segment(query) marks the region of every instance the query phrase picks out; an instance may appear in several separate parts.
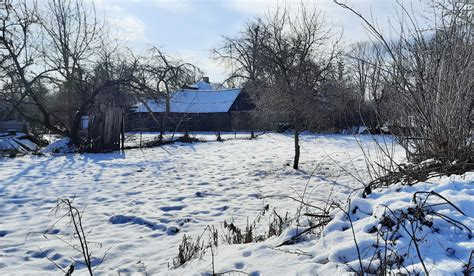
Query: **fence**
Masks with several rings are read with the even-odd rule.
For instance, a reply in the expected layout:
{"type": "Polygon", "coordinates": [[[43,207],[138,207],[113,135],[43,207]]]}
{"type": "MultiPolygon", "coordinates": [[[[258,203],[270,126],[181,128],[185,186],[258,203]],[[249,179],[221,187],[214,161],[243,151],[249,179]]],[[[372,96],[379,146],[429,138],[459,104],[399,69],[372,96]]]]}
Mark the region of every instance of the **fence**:
{"type": "Polygon", "coordinates": [[[277,130],[279,123],[287,122],[287,117],[277,112],[243,111],[234,111],[236,112],[220,113],[185,114],[170,114],[166,116],[162,113],[154,113],[155,120],[149,113],[136,113],[128,114],[126,121],[126,131],[159,131],[162,129],[165,131],[243,131],[260,130],[277,130]]]}
{"type": "Polygon", "coordinates": [[[16,132],[19,132],[28,133],[28,127],[26,123],[17,121],[3,121],[1,122],[0,123],[0,133],[4,133],[12,130],[16,132]]]}

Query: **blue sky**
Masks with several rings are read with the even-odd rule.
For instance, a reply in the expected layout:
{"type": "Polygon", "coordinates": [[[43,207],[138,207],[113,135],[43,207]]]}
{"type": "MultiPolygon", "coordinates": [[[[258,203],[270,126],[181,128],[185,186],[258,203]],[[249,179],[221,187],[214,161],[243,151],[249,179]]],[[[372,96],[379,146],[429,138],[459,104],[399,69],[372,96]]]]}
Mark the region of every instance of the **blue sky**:
{"type": "MultiPolygon", "coordinates": [[[[223,35],[229,36],[236,35],[244,23],[259,15],[265,14],[269,10],[275,9],[278,4],[283,4],[293,8],[300,4],[301,0],[144,0],[140,1],[110,0],[96,0],[98,10],[104,14],[111,27],[114,34],[137,50],[143,50],[149,45],[159,46],[170,54],[178,56],[187,61],[193,62],[203,69],[212,81],[221,81],[225,78],[226,72],[225,68],[210,57],[209,49],[218,46],[223,35]]],[[[332,0],[302,0],[308,5],[320,9],[336,31],[343,31],[343,37],[347,44],[353,42],[369,39],[358,19],[347,11],[334,4],[332,0]]],[[[346,3],[360,10],[363,14],[373,18],[382,25],[386,24],[388,19],[396,17],[396,0],[346,0],[346,3]]],[[[414,5],[414,9],[420,8],[420,0],[413,0],[409,5],[414,5]]]]}

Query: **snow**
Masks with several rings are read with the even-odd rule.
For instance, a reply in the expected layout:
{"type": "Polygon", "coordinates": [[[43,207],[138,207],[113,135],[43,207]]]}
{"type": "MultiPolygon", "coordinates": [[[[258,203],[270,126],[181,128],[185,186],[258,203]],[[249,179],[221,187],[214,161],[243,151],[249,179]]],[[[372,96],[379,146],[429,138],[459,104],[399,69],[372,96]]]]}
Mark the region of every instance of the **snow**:
{"type": "Polygon", "coordinates": [[[35,151],[38,147],[38,146],[27,138],[26,134],[22,133],[16,133],[16,135],[8,135],[0,136],[0,152],[3,151],[12,151],[20,153],[25,153],[29,151],[35,151]]]}
{"type": "MultiPolygon", "coordinates": [[[[401,210],[406,211],[408,207],[414,207],[413,194],[417,191],[433,191],[438,192],[459,207],[466,215],[459,214],[453,207],[446,204],[434,207],[437,212],[442,213],[464,224],[470,229],[474,229],[474,209],[472,203],[474,173],[469,173],[462,177],[444,177],[433,182],[422,183],[411,187],[397,185],[385,190],[380,190],[368,196],[368,200],[357,198],[351,202],[351,210],[357,209],[356,213],[349,212],[352,218],[358,244],[361,250],[361,258],[369,264],[374,252],[373,246],[377,241],[377,233],[370,233],[371,227],[380,227],[380,220],[385,216],[391,216],[392,212],[396,213],[401,210]]],[[[474,249],[474,244],[472,240],[472,235],[469,231],[456,228],[439,217],[433,216],[433,229],[437,229],[434,233],[431,228],[422,225],[417,234],[423,258],[426,266],[430,268],[432,275],[456,274],[462,275],[463,264],[468,262],[470,252],[474,249]],[[450,253],[449,249],[454,249],[454,253],[450,253]]],[[[348,263],[354,267],[359,267],[352,234],[350,230],[342,231],[330,231],[332,224],[338,224],[342,222],[348,223],[348,217],[340,212],[325,231],[324,241],[332,245],[321,249],[329,251],[328,258],[330,262],[342,264],[348,263]]],[[[399,233],[399,237],[392,249],[396,251],[401,257],[407,254],[412,257],[405,262],[406,269],[402,268],[396,272],[408,273],[414,271],[422,271],[422,267],[414,248],[407,232],[402,229],[399,233]]],[[[431,197],[429,201],[435,203],[442,202],[431,197]]],[[[331,265],[327,265],[329,269],[331,265]]]]}
{"type": "Polygon", "coordinates": [[[200,90],[212,90],[213,88],[210,83],[208,83],[202,80],[201,80],[192,85],[194,87],[195,87],[200,90]]]}
{"type": "Polygon", "coordinates": [[[342,134],[362,134],[367,131],[368,131],[368,128],[365,126],[353,126],[353,127],[346,129],[342,130],[342,134]]]}
{"type": "MultiPolygon", "coordinates": [[[[170,269],[172,258],[176,256],[183,236],[198,237],[209,224],[221,230],[223,221],[234,221],[239,227],[245,227],[247,220],[253,220],[267,203],[281,214],[294,213],[299,204],[284,196],[301,196],[318,206],[323,206],[329,197],[344,202],[349,194],[359,194],[363,186],[349,174],[368,180],[364,159],[354,136],[304,134],[301,138],[301,170],[295,171],[290,167],[293,153],[291,134],[267,133],[254,140],[239,139],[250,134],[235,134],[222,134],[228,141],[185,144],[178,143],[156,148],[128,150],[123,153],[26,156],[13,159],[0,159],[0,275],[57,275],[59,271],[45,256],[65,268],[72,262],[71,257],[80,260],[81,255],[50,234],[46,240],[43,232],[53,233],[69,242],[71,229],[67,221],[56,223],[61,214],[52,212],[58,197],[74,199],[73,203],[83,212],[84,226],[93,251],[93,263],[98,264],[103,254],[107,253],[105,260],[95,271],[100,274],[136,274],[184,275],[212,272],[209,253],[179,269],[170,269]]],[[[356,266],[353,243],[347,219],[338,212],[333,212],[335,219],[329,224],[322,238],[308,236],[299,243],[279,248],[274,247],[302,230],[291,225],[280,237],[273,237],[263,242],[239,245],[219,245],[215,258],[216,272],[239,270],[253,275],[312,274],[347,273],[347,264],[356,266]]],[[[447,197],[466,213],[469,218],[456,217],[472,228],[474,212],[472,201],[473,191],[471,187],[474,177],[471,173],[461,177],[446,178],[410,187],[392,187],[387,194],[375,190],[366,200],[355,196],[351,204],[359,210],[352,217],[360,245],[365,248],[373,242],[373,235],[363,231],[377,223],[375,216],[380,213],[380,204],[387,204],[395,209],[402,209],[411,205],[410,199],[416,189],[435,190],[447,197]]],[[[474,244],[460,231],[454,232],[441,221],[434,221],[440,228],[439,235],[431,237],[450,243],[454,256],[464,258],[466,253],[474,244]]],[[[441,247],[434,244],[431,259],[427,261],[432,269],[434,261],[440,265],[433,268],[433,274],[445,272],[450,267],[459,272],[459,260],[441,253],[441,247]]],[[[369,136],[359,136],[364,147],[374,147],[369,136]]],[[[209,141],[215,141],[214,133],[201,133],[197,136],[209,141]]],[[[74,274],[80,275],[87,274],[83,266],[77,265],[74,274]]],[[[396,160],[403,159],[404,153],[396,146],[396,160]]],[[[450,212],[450,208],[441,206],[438,212],[450,212]]],[[[152,137],[158,134],[147,133],[143,136],[152,137]]]]}
{"type": "Polygon", "coordinates": [[[18,151],[24,151],[21,146],[21,145],[16,142],[13,138],[7,137],[2,137],[4,138],[0,138],[0,151],[11,151],[9,150],[18,151]]]}
{"type": "MultiPolygon", "coordinates": [[[[228,112],[232,105],[235,101],[240,92],[240,89],[203,90],[197,90],[183,89],[175,92],[171,95],[170,102],[170,112],[177,113],[211,113],[228,112]]],[[[154,112],[166,112],[166,105],[164,101],[147,100],[148,107],[154,112]]],[[[143,104],[141,103],[137,105],[136,112],[149,112],[148,108],[143,104]]]]}
{"type": "Polygon", "coordinates": [[[217,90],[222,88],[222,84],[220,83],[210,83],[203,80],[201,80],[197,82],[189,86],[191,87],[200,90],[217,90]]]}
{"type": "Polygon", "coordinates": [[[29,151],[34,151],[38,149],[38,147],[35,143],[28,139],[19,139],[13,138],[14,141],[19,144],[24,148],[29,151]]]}
{"type": "Polygon", "coordinates": [[[59,154],[68,153],[72,153],[76,151],[75,147],[71,144],[70,138],[66,137],[65,138],[61,138],[53,141],[46,147],[41,151],[44,153],[59,154]]]}
{"type": "MultiPolygon", "coordinates": [[[[376,226],[380,230],[380,221],[383,216],[387,206],[395,212],[415,206],[412,200],[415,191],[434,191],[441,194],[462,210],[464,216],[447,204],[434,207],[437,212],[447,215],[465,225],[467,229],[456,228],[439,217],[433,217],[433,229],[423,226],[416,232],[423,260],[431,275],[462,275],[474,246],[472,234],[468,229],[474,230],[474,214],[473,195],[474,173],[467,173],[462,176],[438,178],[434,181],[418,184],[412,187],[396,185],[386,190],[377,190],[365,199],[356,196],[351,202],[351,210],[358,210],[354,213],[350,212],[363,266],[375,268],[380,262],[374,258],[375,244],[383,245],[383,241],[371,229],[376,226]]],[[[238,269],[247,273],[257,273],[265,275],[285,274],[312,275],[351,275],[351,269],[359,270],[359,261],[350,222],[346,214],[341,211],[336,211],[333,219],[324,230],[321,238],[307,239],[297,244],[283,247],[276,247],[284,241],[298,233],[303,229],[289,228],[282,236],[259,243],[221,246],[215,256],[215,272],[221,273],[238,269]],[[276,250],[286,250],[285,254],[276,250]]],[[[401,229],[393,246],[388,247],[405,258],[402,268],[391,267],[394,274],[398,272],[413,275],[424,272],[412,241],[406,231],[401,229]]],[[[176,275],[211,272],[211,258],[208,252],[203,259],[194,261],[179,269],[171,271],[176,275]]]]}

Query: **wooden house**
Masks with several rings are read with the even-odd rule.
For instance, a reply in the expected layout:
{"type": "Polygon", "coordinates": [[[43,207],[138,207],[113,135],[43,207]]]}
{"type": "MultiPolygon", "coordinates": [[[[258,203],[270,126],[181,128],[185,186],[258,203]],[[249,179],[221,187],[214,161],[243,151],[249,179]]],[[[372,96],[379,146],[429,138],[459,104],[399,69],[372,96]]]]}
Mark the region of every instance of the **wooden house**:
{"type": "Polygon", "coordinates": [[[247,96],[242,92],[240,88],[224,89],[216,89],[206,81],[201,81],[195,84],[176,91],[170,95],[169,99],[148,100],[144,103],[140,103],[134,106],[131,111],[127,116],[125,126],[127,131],[227,131],[234,130],[233,123],[235,116],[252,108],[247,96]]]}

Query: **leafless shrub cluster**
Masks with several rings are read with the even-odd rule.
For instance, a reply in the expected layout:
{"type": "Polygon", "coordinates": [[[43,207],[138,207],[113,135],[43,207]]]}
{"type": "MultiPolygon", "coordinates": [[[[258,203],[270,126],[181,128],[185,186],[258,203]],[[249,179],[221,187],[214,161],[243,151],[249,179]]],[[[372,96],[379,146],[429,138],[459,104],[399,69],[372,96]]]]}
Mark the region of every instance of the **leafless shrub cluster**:
{"type": "Polygon", "coordinates": [[[455,175],[461,175],[466,172],[474,170],[474,165],[468,162],[448,164],[438,161],[429,161],[418,164],[399,164],[396,169],[392,171],[386,170],[387,173],[374,179],[365,187],[364,196],[370,194],[373,189],[385,187],[398,183],[402,183],[404,185],[411,185],[428,180],[429,179],[435,177],[455,175]]]}
{"type": "Polygon", "coordinates": [[[342,2],[334,1],[339,5],[349,10],[363,21],[375,40],[373,46],[358,45],[353,57],[356,61],[359,87],[375,100],[376,112],[382,122],[386,122],[404,147],[411,161],[420,162],[431,158],[448,162],[472,162],[472,145],[473,79],[472,15],[466,1],[454,1],[447,6],[441,1],[426,1],[430,6],[431,13],[426,20],[401,2],[397,2],[401,13],[398,24],[391,25],[396,34],[393,39],[383,35],[376,25],[360,13],[342,2]],[[381,101],[384,97],[391,108],[381,109],[381,101]]]}
{"type": "Polygon", "coordinates": [[[181,243],[178,248],[178,255],[173,260],[173,268],[177,268],[183,265],[187,262],[198,257],[201,252],[204,248],[205,247],[203,243],[202,244],[199,236],[195,241],[183,234],[183,238],[181,243]]]}
{"type": "MultiPolygon", "coordinates": [[[[254,241],[254,229],[253,225],[249,225],[248,220],[245,229],[241,229],[235,225],[233,221],[232,221],[228,223],[225,220],[223,224],[224,231],[226,231],[222,236],[223,239],[225,243],[230,244],[241,244],[250,243],[254,241]]],[[[257,237],[256,240],[260,241],[262,237],[257,237]]]]}
{"type": "Polygon", "coordinates": [[[185,235],[183,235],[182,241],[178,248],[178,255],[172,260],[173,264],[173,268],[178,268],[184,265],[188,262],[192,260],[197,258],[201,258],[205,255],[207,251],[211,250],[212,259],[212,263],[213,273],[214,275],[214,256],[216,251],[219,244],[219,236],[218,231],[212,226],[207,226],[202,233],[194,240],[190,238],[185,235]]]}
{"type": "Polygon", "coordinates": [[[198,138],[192,136],[191,137],[187,131],[183,136],[177,138],[179,139],[175,140],[178,142],[187,143],[200,142],[204,142],[204,141],[198,138]]]}
{"type": "Polygon", "coordinates": [[[289,226],[291,219],[286,215],[282,218],[274,209],[270,212],[270,206],[266,205],[252,223],[247,222],[246,227],[242,229],[232,221],[230,222],[224,221],[220,233],[215,227],[207,226],[201,235],[194,240],[184,235],[181,244],[178,248],[178,255],[173,260],[173,268],[177,268],[183,265],[190,260],[202,257],[206,252],[211,251],[213,260],[219,244],[243,244],[255,242],[261,242],[270,237],[281,235],[284,229],[289,226]],[[261,220],[268,215],[268,225],[261,220]],[[261,227],[265,228],[262,233],[258,233],[261,227]]]}

